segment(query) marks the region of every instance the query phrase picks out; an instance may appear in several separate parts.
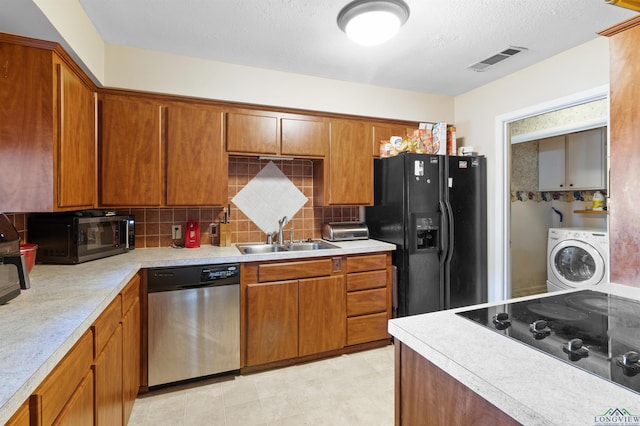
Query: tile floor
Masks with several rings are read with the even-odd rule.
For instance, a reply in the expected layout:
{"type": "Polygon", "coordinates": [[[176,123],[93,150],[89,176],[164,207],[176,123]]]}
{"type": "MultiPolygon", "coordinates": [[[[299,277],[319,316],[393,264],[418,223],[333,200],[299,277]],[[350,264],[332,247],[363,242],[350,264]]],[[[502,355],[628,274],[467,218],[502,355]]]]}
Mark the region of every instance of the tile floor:
{"type": "Polygon", "coordinates": [[[135,403],[129,425],[134,426],[166,425],[177,426],[205,425],[209,426],[298,425],[366,426],[377,425],[394,425],[394,384],[393,345],[387,347],[249,375],[205,380],[194,383],[157,390],[138,398],[135,403]]]}

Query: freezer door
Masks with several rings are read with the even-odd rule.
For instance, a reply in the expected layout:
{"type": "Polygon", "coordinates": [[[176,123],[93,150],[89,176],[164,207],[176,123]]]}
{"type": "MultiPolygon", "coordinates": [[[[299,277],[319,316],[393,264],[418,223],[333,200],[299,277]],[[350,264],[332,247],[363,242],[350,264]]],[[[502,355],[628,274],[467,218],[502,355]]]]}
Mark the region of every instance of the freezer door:
{"type": "Polygon", "coordinates": [[[445,299],[446,308],[453,308],[487,302],[487,218],[486,189],[486,157],[464,157],[449,157],[449,192],[448,196],[453,216],[453,223],[451,227],[453,234],[453,252],[450,264],[446,266],[446,272],[449,277],[449,284],[446,290],[445,299]]]}

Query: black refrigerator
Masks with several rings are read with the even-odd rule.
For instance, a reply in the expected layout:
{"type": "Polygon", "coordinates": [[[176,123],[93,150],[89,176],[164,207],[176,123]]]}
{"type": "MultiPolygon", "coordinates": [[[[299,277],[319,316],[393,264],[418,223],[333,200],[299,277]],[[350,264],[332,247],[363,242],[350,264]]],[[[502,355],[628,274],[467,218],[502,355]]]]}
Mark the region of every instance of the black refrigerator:
{"type": "Polygon", "coordinates": [[[401,317],[487,302],[487,245],[486,158],[482,156],[449,156],[405,153],[396,156],[374,160],[374,206],[365,208],[365,218],[371,238],[395,244],[396,250],[393,255],[393,263],[397,270],[397,280],[394,297],[394,315],[401,317]]]}

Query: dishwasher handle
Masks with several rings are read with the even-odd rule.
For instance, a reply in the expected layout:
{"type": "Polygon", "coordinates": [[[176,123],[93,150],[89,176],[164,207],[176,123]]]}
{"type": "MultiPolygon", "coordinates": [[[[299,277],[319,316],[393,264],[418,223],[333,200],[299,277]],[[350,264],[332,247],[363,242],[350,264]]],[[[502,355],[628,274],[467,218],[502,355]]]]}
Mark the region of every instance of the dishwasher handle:
{"type": "Polygon", "coordinates": [[[239,285],[239,281],[235,280],[232,282],[219,282],[224,280],[219,280],[217,281],[204,283],[179,285],[175,287],[175,290],[181,290],[194,289],[211,287],[215,287],[233,285],[239,285]]]}

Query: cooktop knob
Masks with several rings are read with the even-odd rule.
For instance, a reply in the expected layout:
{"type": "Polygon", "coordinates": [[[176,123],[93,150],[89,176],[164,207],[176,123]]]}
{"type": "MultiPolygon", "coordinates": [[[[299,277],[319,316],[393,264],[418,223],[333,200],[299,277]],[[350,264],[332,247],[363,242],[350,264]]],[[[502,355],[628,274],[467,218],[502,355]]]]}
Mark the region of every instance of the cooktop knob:
{"type": "Polygon", "coordinates": [[[624,354],[620,356],[616,357],[616,364],[622,368],[623,372],[626,376],[634,376],[640,373],[640,353],[633,351],[629,351],[624,354]]]}
{"type": "Polygon", "coordinates": [[[504,312],[501,312],[494,316],[492,321],[495,326],[495,328],[499,330],[503,330],[511,326],[511,321],[508,314],[504,312]]]}
{"type": "Polygon", "coordinates": [[[589,356],[589,349],[583,345],[583,341],[579,338],[575,338],[570,340],[570,341],[563,345],[563,352],[567,353],[570,361],[577,361],[581,359],[589,356]]]}
{"type": "Polygon", "coordinates": [[[538,340],[544,339],[546,337],[551,334],[551,330],[548,326],[547,320],[537,320],[530,324],[529,329],[535,339],[538,340]]]}

